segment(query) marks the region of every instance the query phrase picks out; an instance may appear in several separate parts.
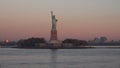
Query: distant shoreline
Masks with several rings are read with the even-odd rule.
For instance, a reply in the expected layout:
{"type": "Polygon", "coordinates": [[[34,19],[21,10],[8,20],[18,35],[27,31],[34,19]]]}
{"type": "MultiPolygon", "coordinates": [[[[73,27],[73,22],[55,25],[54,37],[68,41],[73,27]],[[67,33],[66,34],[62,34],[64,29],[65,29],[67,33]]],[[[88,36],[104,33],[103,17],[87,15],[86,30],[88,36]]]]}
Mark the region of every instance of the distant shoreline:
{"type": "Polygon", "coordinates": [[[116,46],[110,46],[106,45],[106,46],[97,45],[93,46],[89,45],[87,46],[83,46],[73,47],[75,46],[71,47],[19,47],[15,46],[17,47],[13,47],[1,46],[0,48],[13,48],[26,49],[100,49],[104,48],[111,49],[120,49],[120,45],[116,46]]]}
{"type": "Polygon", "coordinates": [[[26,49],[104,49],[102,48],[109,49],[120,49],[120,46],[84,46],[82,47],[58,47],[60,48],[53,47],[51,48],[47,47],[35,48],[30,48],[18,47],[13,47],[13,48],[26,49]]]}

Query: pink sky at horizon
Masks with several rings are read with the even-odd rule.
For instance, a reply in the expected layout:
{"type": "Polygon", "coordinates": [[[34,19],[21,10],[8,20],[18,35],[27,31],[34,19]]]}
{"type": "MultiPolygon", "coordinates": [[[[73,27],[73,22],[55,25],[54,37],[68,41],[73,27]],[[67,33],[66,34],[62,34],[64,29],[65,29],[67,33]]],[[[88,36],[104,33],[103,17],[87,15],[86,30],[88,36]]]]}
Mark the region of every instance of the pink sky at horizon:
{"type": "Polygon", "coordinates": [[[62,40],[66,38],[73,38],[86,40],[90,40],[94,38],[95,37],[99,37],[104,36],[108,38],[108,40],[112,40],[112,39],[116,40],[120,40],[120,3],[119,5],[120,1],[118,0],[90,0],[92,1],[86,0],[70,0],[69,2],[64,0],[57,1],[55,0],[52,1],[48,0],[43,0],[45,1],[39,0],[1,0],[0,3],[0,41],[3,40],[9,39],[12,40],[18,40],[27,38],[32,37],[43,37],[47,40],[49,40],[50,36],[51,26],[51,18],[50,13],[52,9],[58,20],[57,24],[58,36],[59,39],[62,40]]]}

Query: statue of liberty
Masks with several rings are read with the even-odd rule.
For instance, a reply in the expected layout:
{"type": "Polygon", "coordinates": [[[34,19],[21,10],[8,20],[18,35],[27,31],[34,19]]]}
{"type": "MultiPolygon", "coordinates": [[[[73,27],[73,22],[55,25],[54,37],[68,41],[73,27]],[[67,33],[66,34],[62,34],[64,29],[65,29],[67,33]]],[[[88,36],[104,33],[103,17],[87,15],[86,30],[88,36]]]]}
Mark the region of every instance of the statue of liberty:
{"type": "Polygon", "coordinates": [[[52,21],[52,30],[56,30],[56,22],[58,21],[55,16],[54,14],[53,16],[53,11],[51,11],[51,15],[52,21]]]}
{"type": "Polygon", "coordinates": [[[49,44],[50,42],[50,47],[57,48],[57,47],[61,47],[60,41],[58,40],[57,33],[56,24],[57,26],[57,20],[54,14],[53,15],[53,11],[51,11],[52,24],[52,27],[50,39],[49,44]]]}

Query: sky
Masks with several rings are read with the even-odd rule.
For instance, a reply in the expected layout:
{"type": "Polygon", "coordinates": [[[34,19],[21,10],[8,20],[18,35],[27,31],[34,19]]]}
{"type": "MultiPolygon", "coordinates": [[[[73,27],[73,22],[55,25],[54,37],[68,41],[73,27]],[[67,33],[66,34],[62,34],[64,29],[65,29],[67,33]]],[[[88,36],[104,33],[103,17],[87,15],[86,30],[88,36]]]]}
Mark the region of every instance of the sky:
{"type": "Polygon", "coordinates": [[[108,40],[112,40],[112,39],[116,40],[120,40],[120,0],[0,0],[0,40],[6,40],[4,39],[14,40],[18,40],[27,38],[32,37],[43,37],[47,40],[49,40],[50,36],[51,26],[51,19],[50,12],[53,11],[56,16],[56,17],[58,20],[57,24],[58,38],[61,40],[68,38],[73,38],[85,40],[90,40],[94,38],[95,37],[99,37],[104,36],[108,38],[108,40]]]}

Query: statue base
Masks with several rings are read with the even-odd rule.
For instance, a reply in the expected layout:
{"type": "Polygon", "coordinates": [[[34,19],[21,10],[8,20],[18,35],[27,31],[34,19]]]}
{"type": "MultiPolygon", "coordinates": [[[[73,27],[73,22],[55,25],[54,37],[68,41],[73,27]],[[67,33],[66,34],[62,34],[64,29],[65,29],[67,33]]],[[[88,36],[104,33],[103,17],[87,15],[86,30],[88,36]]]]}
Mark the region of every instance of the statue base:
{"type": "Polygon", "coordinates": [[[61,47],[61,41],[57,40],[50,40],[49,43],[49,47],[52,48],[57,48],[61,47]]]}

